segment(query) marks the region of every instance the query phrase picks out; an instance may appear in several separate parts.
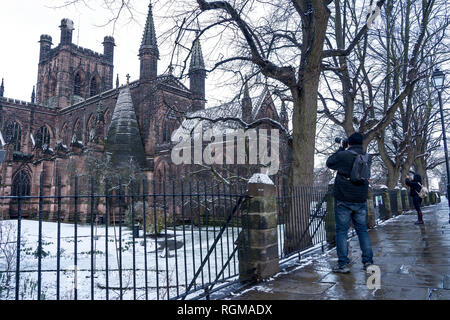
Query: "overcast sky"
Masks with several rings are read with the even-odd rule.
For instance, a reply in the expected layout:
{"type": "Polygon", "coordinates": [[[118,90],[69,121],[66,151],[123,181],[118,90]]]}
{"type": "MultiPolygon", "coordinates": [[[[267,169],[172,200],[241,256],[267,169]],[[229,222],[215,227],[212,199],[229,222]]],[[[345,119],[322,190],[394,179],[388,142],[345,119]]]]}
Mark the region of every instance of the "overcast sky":
{"type": "MultiPolygon", "coordinates": [[[[98,52],[103,53],[103,38],[108,35],[113,35],[116,41],[115,56],[115,74],[119,74],[121,85],[126,82],[126,74],[130,73],[131,81],[139,79],[139,65],[138,52],[145,24],[149,2],[145,0],[133,2],[136,4],[135,21],[127,23],[126,19],[122,19],[113,32],[113,24],[103,26],[110,16],[109,12],[101,8],[95,0],[88,1],[92,8],[81,6],[73,6],[62,8],[54,8],[64,2],[63,0],[0,0],[0,33],[1,37],[0,52],[0,78],[5,78],[5,96],[30,102],[32,89],[36,83],[39,54],[39,41],[41,33],[52,35],[54,47],[60,42],[60,23],[63,18],[68,18],[74,21],[75,27],[73,42],[78,45],[98,52]]],[[[159,74],[164,73],[168,67],[172,45],[168,43],[159,43],[161,59],[159,63],[159,74]]],[[[161,35],[164,29],[170,28],[160,24],[173,22],[160,19],[158,12],[159,1],[157,1],[154,10],[157,35],[161,35]]],[[[212,79],[207,80],[207,98],[209,102],[209,106],[216,105],[221,97],[216,92],[212,95],[212,79]]]]}

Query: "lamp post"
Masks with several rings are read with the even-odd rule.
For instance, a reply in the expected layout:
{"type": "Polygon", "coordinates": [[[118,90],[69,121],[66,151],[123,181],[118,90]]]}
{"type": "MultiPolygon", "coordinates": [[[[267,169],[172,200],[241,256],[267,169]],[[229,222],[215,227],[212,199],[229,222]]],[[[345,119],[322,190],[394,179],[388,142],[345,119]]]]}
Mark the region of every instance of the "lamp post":
{"type": "MultiPolygon", "coordinates": [[[[437,69],[432,73],[432,78],[433,84],[438,93],[438,95],[440,110],[442,129],[444,148],[447,177],[447,196],[449,207],[449,211],[450,209],[450,172],[448,154],[445,125],[441,94],[442,90],[443,90],[445,78],[445,74],[441,70],[437,69]]],[[[450,222],[450,211],[449,212],[449,224],[450,222]]]]}
{"type": "Polygon", "coordinates": [[[0,164],[3,162],[6,157],[6,155],[7,151],[5,150],[0,150],[0,164]]]}

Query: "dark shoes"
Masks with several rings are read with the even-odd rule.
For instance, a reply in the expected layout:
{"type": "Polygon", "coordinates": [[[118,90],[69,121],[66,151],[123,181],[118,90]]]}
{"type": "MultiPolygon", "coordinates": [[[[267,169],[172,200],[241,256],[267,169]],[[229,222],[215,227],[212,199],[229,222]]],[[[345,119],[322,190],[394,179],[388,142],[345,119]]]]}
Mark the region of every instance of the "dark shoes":
{"type": "Polygon", "coordinates": [[[425,223],[422,221],[417,221],[413,224],[418,225],[422,225],[425,223]]]}
{"type": "Polygon", "coordinates": [[[372,265],[374,264],[371,262],[367,262],[363,264],[363,270],[367,271],[367,268],[372,265]]]}
{"type": "MultiPolygon", "coordinates": [[[[335,273],[340,273],[345,274],[350,273],[350,271],[349,264],[342,266],[336,265],[336,266],[332,268],[332,272],[335,273]]],[[[366,271],[369,266],[373,265],[373,262],[367,262],[363,264],[363,270],[366,271]]]]}
{"type": "Polygon", "coordinates": [[[350,269],[348,265],[349,264],[341,266],[338,265],[332,268],[332,272],[335,273],[340,273],[345,274],[350,273],[350,269]]]}

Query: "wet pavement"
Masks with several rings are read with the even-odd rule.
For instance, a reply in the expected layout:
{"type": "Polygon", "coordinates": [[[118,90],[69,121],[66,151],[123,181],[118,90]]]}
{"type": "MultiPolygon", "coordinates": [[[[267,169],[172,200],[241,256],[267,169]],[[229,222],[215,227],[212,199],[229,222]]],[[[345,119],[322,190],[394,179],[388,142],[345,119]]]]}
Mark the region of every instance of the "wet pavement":
{"type": "Polygon", "coordinates": [[[336,250],[331,250],[326,254],[317,254],[302,262],[291,266],[285,271],[266,281],[235,295],[230,299],[241,300],[376,300],[450,300],[450,227],[447,200],[443,197],[440,204],[423,208],[425,225],[419,226],[413,225],[417,218],[414,210],[410,211],[380,224],[376,228],[369,231],[374,253],[374,263],[381,269],[381,287],[377,289],[368,289],[367,282],[370,276],[362,269],[361,254],[357,237],[353,237],[349,242],[349,257],[351,261],[351,274],[335,274],[331,272],[331,267],[337,263],[336,250]]]}

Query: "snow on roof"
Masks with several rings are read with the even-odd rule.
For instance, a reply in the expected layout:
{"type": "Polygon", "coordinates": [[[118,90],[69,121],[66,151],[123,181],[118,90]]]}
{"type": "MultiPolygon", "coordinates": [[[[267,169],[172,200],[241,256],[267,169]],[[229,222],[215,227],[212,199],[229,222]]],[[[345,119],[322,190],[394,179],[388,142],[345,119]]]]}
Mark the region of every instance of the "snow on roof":
{"type": "Polygon", "coordinates": [[[188,88],[176,78],[173,75],[169,74],[164,74],[157,77],[157,79],[158,83],[166,85],[186,92],[190,92],[188,88]]]}
{"type": "MultiPolygon", "coordinates": [[[[200,119],[185,119],[180,126],[174,133],[171,140],[176,143],[180,141],[180,138],[191,135],[192,135],[194,131],[201,123],[203,131],[210,129],[212,129],[214,133],[225,133],[242,128],[238,123],[233,121],[221,122],[213,122],[200,119]]],[[[228,117],[242,119],[242,106],[240,101],[233,101],[231,102],[214,107],[196,111],[188,114],[188,118],[197,117],[206,118],[214,120],[219,118],[228,117]]],[[[260,96],[256,98],[256,102],[253,107],[252,115],[254,119],[259,112],[266,96],[268,92],[267,88],[265,88],[260,96]]]]}
{"type": "Polygon", "coordinates": [[[257,116],[263,103],[266,96],[268,92],[268,88],[266,87],[265,87],[262,93],[258,98],[252,112],[252,116],[254,120],[257,116]]]}

